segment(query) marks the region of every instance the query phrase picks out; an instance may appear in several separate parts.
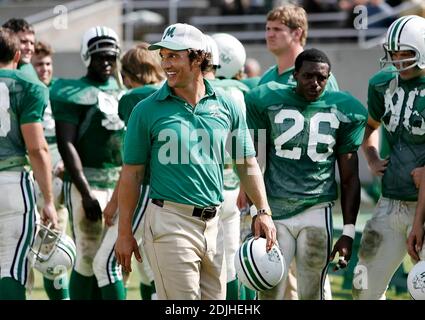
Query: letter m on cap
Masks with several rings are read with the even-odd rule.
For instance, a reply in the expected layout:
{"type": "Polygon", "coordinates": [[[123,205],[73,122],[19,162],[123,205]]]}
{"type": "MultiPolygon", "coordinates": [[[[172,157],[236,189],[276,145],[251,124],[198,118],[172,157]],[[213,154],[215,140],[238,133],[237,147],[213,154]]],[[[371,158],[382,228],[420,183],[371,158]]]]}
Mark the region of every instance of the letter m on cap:
{"type": "Polygon", "coordinates": [[[169,27],[164,34],[162,40],[163,40],[168,37],[172,38],[174,35],[174,34],[176,27],[169,27]]]}

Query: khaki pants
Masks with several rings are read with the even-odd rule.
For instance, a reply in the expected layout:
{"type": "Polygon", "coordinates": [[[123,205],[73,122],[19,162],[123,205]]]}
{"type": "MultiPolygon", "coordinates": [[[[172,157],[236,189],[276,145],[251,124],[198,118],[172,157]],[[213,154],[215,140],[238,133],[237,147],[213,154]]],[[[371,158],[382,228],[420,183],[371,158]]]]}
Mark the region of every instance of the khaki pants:
{"type": "Polygon", "coordinates": [[[226,293],[226,272],[223,245],[223,238],[222,229],[218,225],[219,219],[218,215],[209,221],[204,221],[197,217],[192,216],[193,206],[165,201],[163,208],[149,202],[146,212],[143,240],[146,253],[153,272],[158,299],[193,300],[210,300],[225,299],[226,293]]]}

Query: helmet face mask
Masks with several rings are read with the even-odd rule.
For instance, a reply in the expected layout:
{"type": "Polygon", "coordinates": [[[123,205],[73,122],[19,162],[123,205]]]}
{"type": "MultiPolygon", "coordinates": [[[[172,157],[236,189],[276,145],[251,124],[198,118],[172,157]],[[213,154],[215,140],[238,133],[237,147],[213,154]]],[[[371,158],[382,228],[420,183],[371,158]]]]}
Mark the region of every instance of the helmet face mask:
{"type": "Polygon", "coordinates": [[[63,275],[65,273],[75,264],[76,248],[72,239],[64,233],[58,232],[47,227],[39,223],[38,230],[33,245],[30,250],[29,255],[29,259],[32,266],[43,274],[47,278],[52,280],[63,275]]]}
{"type": "Polygon", "coordinates": [[[388,29],[383,47],[386,55],[380,59],[381,69],[389,65],[394,65],[398,70],[391,70],[391,72],[402,72],[414,68],[425,69],[425,18],[413,15],[408,16],[404,16],[394,21],[388,29]],[[405,58],[406,59],[393,60],[392,55],[396,52],[400,52],[402,51],[409,51],[413,52],[413,57],[405,58]]]}

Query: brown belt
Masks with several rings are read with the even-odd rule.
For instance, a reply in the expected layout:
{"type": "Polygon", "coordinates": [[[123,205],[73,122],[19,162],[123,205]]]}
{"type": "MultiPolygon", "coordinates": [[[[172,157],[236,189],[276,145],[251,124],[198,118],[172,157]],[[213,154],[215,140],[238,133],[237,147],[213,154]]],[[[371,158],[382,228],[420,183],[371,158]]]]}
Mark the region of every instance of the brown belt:
{"type": "MultiPolygon", "coordinates": [[[[194,207],[192,214],[192,216],[198,217],[202,220],[207,221],[215,217],[218,211],[216,206],[210,206],[202,208],[196,207],[194,207]]],[[[158,199],[152,199],[151,202],[156,205],[160,207],[164,207],[164,200],[158,199]]]]}

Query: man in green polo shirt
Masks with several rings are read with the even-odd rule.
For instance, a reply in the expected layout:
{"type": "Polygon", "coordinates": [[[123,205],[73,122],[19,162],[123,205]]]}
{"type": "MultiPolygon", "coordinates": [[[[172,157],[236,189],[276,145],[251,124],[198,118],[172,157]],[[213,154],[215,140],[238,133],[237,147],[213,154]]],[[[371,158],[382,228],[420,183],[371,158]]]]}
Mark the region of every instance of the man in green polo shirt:
{"type": "MultiPolygon", "coordinates": [[[[295,259],[298,273],[297,281],[299,298],[309,300],[324,299],[324,284],[328,264],[338,251],[341,266],[345,267],[350,258],[354,232],[354,227],[360,203],[360,184],[358,170],[357,150],[361,143],[367,118],[367,112],[360,102],[348,93],[325,91],[331,68],[329,60],[323,52],[312,48],[299,54],[296,59],[294,77],[298,81],[295,88],[273,82],[262,85],[250,92],[246,103],[249,128],[257,130],[267,129],[266,168],[264,178],[268,197],[277,231],[277,237],[287,266],[295,259]],[[344,224],[344,233],[336,243],[332,252],[332,221],[331,210],[333,203],[337,198],[337,185],[335,179],[335,170],[337,162],[341,179],[341,202],[344,224]]],[[[280,283],[273,289],[260,292],[260,299],[284,299],[287,270],[280,283]]]]}
{"type": "Polygon", "coordinates": [[[15,70],[20,59],[19,40],[15,35],[6,28],[0,28],[0,123],[0,270],[0,300],[6,299],[21,300],[25,299],[25,287],[29,281],[28,273],[31,268],[27,257],[36,232],[36,222],[38,218],[34,190],[34,180],[31,172],[28,168],[26,158],[27,152],[37,181],[40,187],[44,200],[44,206],[41,213],[42,223],[52,222],[53,228],[57,227],[57,217],[53,199],[51,183],[51,163],[48,146],[43,134],[43,128],[41,124],[43,112],[48,103],[48,89],[38,81],[33,80],[21,71],[15,70]]]}
{"type": "Polygon", "coordinates": [[[151,46],[152,50],[160,49],[161,63],[168,81],[155,93],[136,106],[130,117],[124,148],[124,161],[119,192],[119,233],[115,248],[118,261],[125,270],[131,270],[131,256],[134,251],[137,259],[141,259],[131,228],[131,219],[139,197],[139,188],[144,176],[145,167],[149,164],[151,175],[150,202],[145,212],[144,247],[153,272],[159,299],[225,299],[226,291],[222,230],[218,224],[218,208],[222,202],[224,151],[228,135],[231,131],[236,152],[231,153],[236,163],[241,181],[249,195],[258,208],[262,209],[252,223],[256,236],[265,235],[267,239],[267,250],[270,250],[275,240],[275,231],[266,197],[262,176],[255,158],[255,152],[248,132],[243,114],[224,93],[214,90],[207,80],[203,80],[202,71],[210,65],[210,55],[206,53],[205,38],[201,31],[190,25],[177,23],[166,28],[161,41],[151,46]]]}

